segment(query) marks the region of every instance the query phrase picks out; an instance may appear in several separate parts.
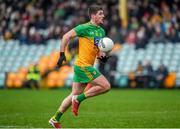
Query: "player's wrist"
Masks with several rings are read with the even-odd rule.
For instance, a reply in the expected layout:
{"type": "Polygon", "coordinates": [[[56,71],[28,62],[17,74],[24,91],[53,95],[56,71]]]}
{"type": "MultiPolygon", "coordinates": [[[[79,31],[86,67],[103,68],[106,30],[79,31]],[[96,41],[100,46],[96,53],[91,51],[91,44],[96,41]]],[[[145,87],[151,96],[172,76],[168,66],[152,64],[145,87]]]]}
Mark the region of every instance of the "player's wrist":
{"type": "Polygon", "coordinates": [[[64,52],[60,52],[60,56],[64,56],[65,55],[64,52]]]}
{"type": "Polygon", "coordinates": [[[65,52],[60,52],[60,58],[59,59],[66,61],[66,59],[65,52]]]}

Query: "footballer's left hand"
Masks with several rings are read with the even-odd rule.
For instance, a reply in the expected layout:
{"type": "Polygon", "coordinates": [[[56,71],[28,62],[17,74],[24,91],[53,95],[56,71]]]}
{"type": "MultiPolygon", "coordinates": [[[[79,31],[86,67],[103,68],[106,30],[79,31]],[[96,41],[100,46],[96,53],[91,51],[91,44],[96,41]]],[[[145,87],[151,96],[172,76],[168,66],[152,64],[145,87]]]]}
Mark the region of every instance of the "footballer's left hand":
{"type": "Polygon", "coordinates": [[[110,53],[104,53],[106,52],[99,51],[97,59],[99,59],[102,63],[106,63],[110,57],[109,54],[110,53]]]}
{"type": "Polygon", "coordinates": [[[111,56],[103,56],[96,58],[99,59],[102,63],[106,63],[110,57],[111,56]]]}

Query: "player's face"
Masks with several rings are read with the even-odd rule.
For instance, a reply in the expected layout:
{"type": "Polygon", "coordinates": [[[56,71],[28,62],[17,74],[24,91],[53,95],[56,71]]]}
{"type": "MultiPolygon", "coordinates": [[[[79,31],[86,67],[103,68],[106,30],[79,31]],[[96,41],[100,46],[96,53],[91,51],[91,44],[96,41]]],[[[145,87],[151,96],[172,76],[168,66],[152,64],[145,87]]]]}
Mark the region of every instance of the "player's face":
{"type": "Polygon", "coordinates": [[[99,10],[95,15],[94,19],[95,17],[95,22],[98,24],[103,24],[105,16],[104,17],[104,13],[103,10],[99,10]]]}

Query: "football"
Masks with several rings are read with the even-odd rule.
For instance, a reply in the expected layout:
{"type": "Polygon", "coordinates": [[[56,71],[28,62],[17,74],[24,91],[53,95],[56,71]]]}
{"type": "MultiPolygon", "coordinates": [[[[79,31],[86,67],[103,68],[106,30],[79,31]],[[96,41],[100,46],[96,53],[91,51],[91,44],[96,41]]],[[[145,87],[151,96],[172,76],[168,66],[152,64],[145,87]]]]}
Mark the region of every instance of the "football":
{"type": "Polygon", "coordinates": [[[107,37],[103,37],[105,38],[101,38],[99,41],[98,47],[101,51],[106,52],[108,52],[112,50],[114,46],[114,42],[112,41],[113,40],[107,37]]]}

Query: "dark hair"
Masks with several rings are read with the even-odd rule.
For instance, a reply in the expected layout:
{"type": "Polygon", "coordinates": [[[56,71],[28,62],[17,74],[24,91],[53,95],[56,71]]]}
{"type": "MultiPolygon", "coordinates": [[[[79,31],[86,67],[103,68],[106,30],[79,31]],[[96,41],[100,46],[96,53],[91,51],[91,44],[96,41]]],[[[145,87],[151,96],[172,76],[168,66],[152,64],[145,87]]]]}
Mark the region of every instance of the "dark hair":
{"type": "Polygon", "coordinates": [[[96,14],[99,10],[103,10],[103,8],[101,6],[97,5],[91,5],[88,9],[88,14],[91,19],[91,15],[93,14],[96,14]]]}

